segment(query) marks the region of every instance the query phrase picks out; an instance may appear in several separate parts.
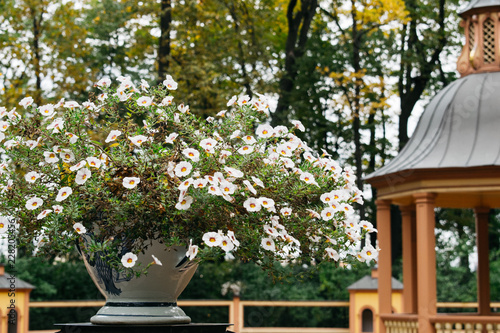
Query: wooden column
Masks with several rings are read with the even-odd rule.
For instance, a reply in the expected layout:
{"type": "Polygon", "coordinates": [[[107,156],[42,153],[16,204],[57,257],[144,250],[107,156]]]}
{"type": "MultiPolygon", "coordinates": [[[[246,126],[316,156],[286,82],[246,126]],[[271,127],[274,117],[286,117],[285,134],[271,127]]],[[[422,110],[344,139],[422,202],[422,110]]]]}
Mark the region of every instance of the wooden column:
{"type": "Polygon", "coordinates": [[[490,298],[489,255],[489,243],[488,230],[489,214],[490,208],[480,207],[475,208],[476,239],[477,253],[478,257],[477,280],[478,315],[491,315],[490,306],[490,298]]]}
{"type": "Polygon", "coordinates": [[[429,319],[437,314],[436,262],[435,251],[435,215],[434,211],[435,205],[435,194],[431,193],[419,193],[414,195],[416,206],[416,221],[417,243],[417,278],[418,298],[417,302],[418,310],[418,315],[419,333],[430,333],[434,332],[433,326],[429,319]]]}
{"type": "Polygon", "coordinates": [[[378,332],[382,333],[386,332],[383,322],[380,318],[380,315],[385,314],[390,314],[392,311],[392,284],[391,286],[392,272],[391,245],[391,200],[376,200],[377,211],[376,216],[377,220],[378,238],[378,245],[381,249],[379,254],[378,263],[378,285],[379,313],[378,332]]]}
{"type": "Polygon", "coordinates": [[[403,275],[403,313],[417,313],[417,299],[418,295],[417,290],[417,264],[416,221],[416,212],[414,204],[409,206],[400,206],[400,208],[402,219],[402,253],[403,275]]]}

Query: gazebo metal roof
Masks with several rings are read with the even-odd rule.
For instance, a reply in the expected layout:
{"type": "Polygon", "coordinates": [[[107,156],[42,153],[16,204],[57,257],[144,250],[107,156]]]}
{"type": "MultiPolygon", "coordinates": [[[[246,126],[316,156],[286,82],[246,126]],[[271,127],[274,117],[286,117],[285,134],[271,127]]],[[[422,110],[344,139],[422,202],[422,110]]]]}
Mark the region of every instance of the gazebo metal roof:
{"type": "Polygon", "coordinates": [[[500,166],[500,72],[493,72],[469,75],[455,81],[443,89],[434,97],[426,108],[411,139],[397,157],[380,169],[367,176],[367,180],[386,175],[407,170],[425,169],[462,168],[486,166],[500,166]]]}
{"type": "Polygon", "coordinates": [[[465,7],[459,11],[460,16],[461,15],[471,10],[481,8],[497,6],[500,6],[500,0],[471,0],[465,7]]]}

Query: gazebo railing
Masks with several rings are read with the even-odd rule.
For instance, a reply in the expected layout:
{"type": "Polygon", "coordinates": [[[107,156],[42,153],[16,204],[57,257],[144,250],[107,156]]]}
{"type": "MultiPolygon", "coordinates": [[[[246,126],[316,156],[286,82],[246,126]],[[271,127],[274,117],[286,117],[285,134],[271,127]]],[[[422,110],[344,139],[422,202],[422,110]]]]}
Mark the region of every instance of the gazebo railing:
{"type": "Polygon", "coordinates": [[[500,333],[500,316],[482,316],[475,314],[441,314],[430,319],[433,324],[436,332],[437,333],[500,333]]]}
{"type": "Polygon", "coordinates": [[[418,333],[418,319],[417,315],[411,314],[392,314],[388,315],[382,315],[381,318],[383,321],[386,328],[386,333],[418,333]]]}

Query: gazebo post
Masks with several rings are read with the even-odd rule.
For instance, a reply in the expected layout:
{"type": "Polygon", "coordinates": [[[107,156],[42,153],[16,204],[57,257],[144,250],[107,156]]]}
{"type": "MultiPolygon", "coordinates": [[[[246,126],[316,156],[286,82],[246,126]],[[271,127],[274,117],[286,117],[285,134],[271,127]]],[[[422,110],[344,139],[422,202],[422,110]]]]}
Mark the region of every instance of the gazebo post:
{"type": "Polygon", "coordinates": [[[478,315],[491,315],[490,306],[490,298],[489,255],[488,225],[489,219],[489,213],[490,209],[485,207],[476,207],[474,210],[475,214],[476,234],[476,242],[478,259],[477,276],[477,287],[478,309],[478,315]]]}
{"type": "Polygon", "coordinates": [[[377,211],[376,215],[378,234],[378,241],[381,246],[383,246],[379,254],[378,265],[378,290],[379,306],[378,333],[386,333],[385,327],[380,315],[385,314],[391,314],[392,310],[392,265],[391,242],[391,200],[376,200],[377,211]]]}
{"type": "Polygon", "coordinates": [[[435,253],[435,215],[434,211],[436,194],[432,193],[418,193],[413,195],[416,205],[416,210],[417,252],[417,264],[418,268],[417,273],[418,301],[418,324],[420,333],[430,333],[434,331],[430,318],[437,314],[436,260],[435,253]]]}
{"type": "Polygon", "coordinates": [[[403,274],[403,312],[412,314],[417,313],[417,299],[418,295],[417,290],[417,267],[416,222],[416,213],[414,205],[409,205],[407,206],[400,206],[402,221],[402,252],[403,274]]]}

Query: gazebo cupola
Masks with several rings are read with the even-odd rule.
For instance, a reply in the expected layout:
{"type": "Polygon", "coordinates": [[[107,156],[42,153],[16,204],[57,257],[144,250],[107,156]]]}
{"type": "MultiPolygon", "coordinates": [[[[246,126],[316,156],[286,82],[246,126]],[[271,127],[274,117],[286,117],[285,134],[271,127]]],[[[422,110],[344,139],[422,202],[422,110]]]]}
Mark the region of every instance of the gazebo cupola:
{"type": "Polygon", "coordinates": [[[462,19],[461,26],[464,28],[466,40],[464,47],[463,45],[462,53],[457,62],[457,69],[462,77],[474,73],[479,73],[496,71],[500,71],[500,6],[497,0],[473,0],[460,13],[462,19]]]}

